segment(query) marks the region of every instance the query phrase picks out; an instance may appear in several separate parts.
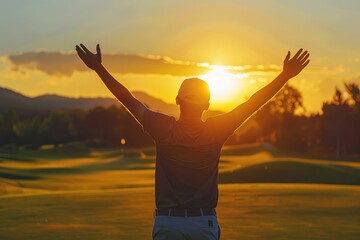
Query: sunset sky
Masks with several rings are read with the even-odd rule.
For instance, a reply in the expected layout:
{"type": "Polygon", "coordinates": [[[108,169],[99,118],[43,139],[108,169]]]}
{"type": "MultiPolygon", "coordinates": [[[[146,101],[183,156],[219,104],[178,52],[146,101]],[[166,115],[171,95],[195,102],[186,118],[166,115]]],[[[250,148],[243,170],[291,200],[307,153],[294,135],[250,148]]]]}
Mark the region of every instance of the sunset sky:
{"type": "Polygon", "coordinates": [[[88,0],[69,1],[41,0],[35,1],[1,0],[0,17],[0,86],[12,89],[28,96],[35,96],[45,94],[56,94],[75,97],[84,96],[110,96],[109,92],[93,72],[87,70],[75,54],[75,44],[84,43],[89,49],[94,50],[97,43],[101,44],[104,65],[129,89],[144,91],[169,103],[174,103],[178,88],[182,80],[190,76],[200,76],[209,82],[212,89],[212,109],[229,110],[242,102],[260,88],[271,81],[282,70],[282,62],[288,50],[294,52],[300,48],[308,49],[311,54],[311,63],[303,73],[289,82],[303,91],[305,107],[308,112],[320,111],[323,101],[331,99],[337,85],[341,90],[344,81],[360,82],[360,1],[316,0],[293,1],[289,0],[237,1],[186,1],[175,1],[151,0],[147,1],[113,0],[94,1],[88,0]]]}

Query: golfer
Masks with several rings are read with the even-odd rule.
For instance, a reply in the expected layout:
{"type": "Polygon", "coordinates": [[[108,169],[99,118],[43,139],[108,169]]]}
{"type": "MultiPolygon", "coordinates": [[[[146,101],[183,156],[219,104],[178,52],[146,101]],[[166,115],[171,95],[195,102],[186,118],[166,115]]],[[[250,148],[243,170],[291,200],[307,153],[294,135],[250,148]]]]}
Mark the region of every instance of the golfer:
{"type": "Polygon", "coordinates": [[[171,240],[184,239],[220,239],[220,231],[216,210],[218,199],[218,168],[221,148],[226,140],[237,128],[276,94],[288,80],[301,72],[309,62],[309,53],[300,49],[291,59],[288,51],[283,64],[283,70],[274,80],[257,92],[246,101],[229,112],[209,118],[205,122],[201,120],[203,112],[209,108],[210,93],[208,85],[205,81],[197,78],[185,79],[181,85],[175,100],[180,109],[180,116],[178,120],[173,117],[151,110],[132,95],[130,91],[115,79],[111,75],[102,64],[100,48],[97,44],[96,55],[89,51],[82,43],[76,49],[79,56],[88,67],[96,72],[110,91],[127,109],[156,143],[155,196],[156,205],[153,230],[152,235],[153,239],[167,239],[171,240]]]}

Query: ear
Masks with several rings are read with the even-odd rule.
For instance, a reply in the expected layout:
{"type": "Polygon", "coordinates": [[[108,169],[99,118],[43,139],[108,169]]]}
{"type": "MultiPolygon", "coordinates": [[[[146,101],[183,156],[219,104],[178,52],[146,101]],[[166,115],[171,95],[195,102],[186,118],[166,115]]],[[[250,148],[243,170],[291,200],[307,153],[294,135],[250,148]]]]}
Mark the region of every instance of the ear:
{"type": "Polygon", "coordinates": [[[176,105],[180,105],[180,102],[178,96],[176,98],[176,105]]]}

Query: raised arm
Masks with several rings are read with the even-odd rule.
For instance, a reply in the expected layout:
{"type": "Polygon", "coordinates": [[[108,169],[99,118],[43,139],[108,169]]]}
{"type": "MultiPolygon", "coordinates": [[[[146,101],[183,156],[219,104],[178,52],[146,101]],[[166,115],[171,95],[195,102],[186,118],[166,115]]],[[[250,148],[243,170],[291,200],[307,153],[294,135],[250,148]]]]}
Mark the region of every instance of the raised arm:
{"type": "Polygon", "coordinates": [[[290,59],[290,52],[288,52],[284,60],[283,67],[283,71],[270,83],[261,89],[251,96],[248,100],[231,111],[223,115],[225,118],[229,117],[235,119],[237,126],[241,125],[242,123],[259,109],[271,99],[285,84],[289,80],[297,75],[307,66],[310,61],[308,51],[304,51],[301,49],[290,59]]]}
{"type": "Polygon", "coordinates": [[[76,50],[79,56],[82,60],[88,67],[96,72],[102,80],[106,86],[112,93],[131,113],[140,124],[142,124],[143,114],[147,107],[141,102],[133,96],[131,92],[124,86],[115,79],[106,69],[102,64],[102,58],[99,44],[97,44],[96,49],[96,54],[94,54],[90,51],[81,43],[80,46],[76,45],[76,50]]]}

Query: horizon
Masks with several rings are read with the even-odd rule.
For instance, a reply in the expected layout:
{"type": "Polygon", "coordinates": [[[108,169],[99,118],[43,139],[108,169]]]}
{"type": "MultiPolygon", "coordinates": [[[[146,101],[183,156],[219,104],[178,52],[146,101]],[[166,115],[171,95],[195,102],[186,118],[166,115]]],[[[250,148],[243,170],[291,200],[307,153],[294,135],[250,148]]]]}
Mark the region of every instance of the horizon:
{"type": "Polygon", "coordinates": [[[271,81],[281,70],[283,60],[288,49],[294,54],[299,47],[309,50],[312,61],[304,72],[289,82],[301,91],[307,113],[321,112],[322,103],[331,99],[337,87],[344,91],[343,81],[360,83],[360,46],[360,32],[355,30],[360,19],[357,11],[360,7],[359,1],[346,1],[341,3],[334,1],[321,2],[269,1],[263,3],[222,1],[207,1],[207,5],[185,1],[169,3],[163,3],[159,1],[145,2],[141,6],[130,1],[110,1],[105,4],[94,1],[72,3],[72,1],[24,3],[20,1],[10,1],[0,11],[4,28],[3,43],[0,47],[0,85],[30,97],[47,94],[71,97],[113,97],[95,74],[86,69],[75,54],[75,45],[83,42],[91,50],[95,50],[95,44],[100,43],[103,54],[103,62],[113,75],[132,91],[141,91],[170,104],[174,104],[177,91],[182,81],[189,77],[208,77],[213,97],[209,108],[215,110],[228,111],[244,101],[260,88],[271,81]],[[184,17],[182,12],[191,10],[197,13],[184,17]],[[65,10],[68,18],[63,18],[65,10]],[[79,8],[83,14],[78,15],[79,8]]]}

